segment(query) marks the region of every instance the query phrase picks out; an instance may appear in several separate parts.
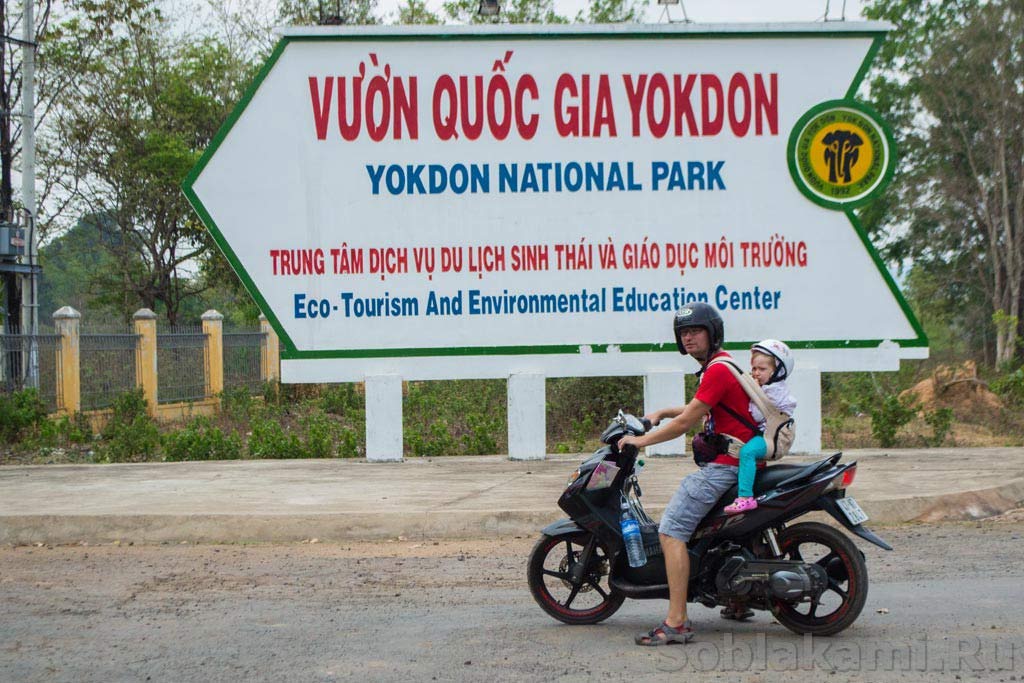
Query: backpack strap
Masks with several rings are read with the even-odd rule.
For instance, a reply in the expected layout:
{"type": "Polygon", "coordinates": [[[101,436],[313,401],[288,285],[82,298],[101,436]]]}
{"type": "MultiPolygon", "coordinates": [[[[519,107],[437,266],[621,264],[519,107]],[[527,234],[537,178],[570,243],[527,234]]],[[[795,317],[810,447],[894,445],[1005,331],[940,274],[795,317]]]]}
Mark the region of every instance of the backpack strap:
{"type": "Polygon", "coordinates": [[[723,403],[721,403],[717,406],[724,410],[746,427],[756,433],[760,433],[760,429],[758,425],[755,424],[727,406],[723,403]]]}
{"type": "MultiPolygon", "coordinates": [[[[722,364],[729,368],[735,378],[751,400],[765,417],[778,411],[770,401],[765,393],[752,377],[743,372],[733,361],[723,358],[710,361],[705,370],[715,364],[722,364]]],[[[742,422],[747,423],[730,410],[722,405],[727,411],[742,422]]]]}

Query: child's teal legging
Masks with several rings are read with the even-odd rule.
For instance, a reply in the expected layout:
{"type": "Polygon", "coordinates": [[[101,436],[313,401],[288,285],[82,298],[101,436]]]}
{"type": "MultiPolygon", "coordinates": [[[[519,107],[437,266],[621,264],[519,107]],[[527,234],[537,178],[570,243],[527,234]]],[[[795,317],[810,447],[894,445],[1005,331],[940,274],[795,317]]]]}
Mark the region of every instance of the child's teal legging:
{"type": "Polygon", "coordinates": [[[753,497],[753,487],[756,471],[756,464],[758,460],[764,460],[766,453],[766,443],[762,435],[757,435],[749,440],[741,449],[739,453],[738,490],[738,497],[753,497]]]}

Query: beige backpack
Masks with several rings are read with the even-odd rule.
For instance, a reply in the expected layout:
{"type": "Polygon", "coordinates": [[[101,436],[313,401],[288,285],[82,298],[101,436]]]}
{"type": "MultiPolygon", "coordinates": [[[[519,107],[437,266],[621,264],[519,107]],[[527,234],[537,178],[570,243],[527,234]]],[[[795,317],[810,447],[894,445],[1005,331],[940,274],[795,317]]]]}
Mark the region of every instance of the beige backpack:
{"type": "MultiPolygon", "coordinates": [[[[736,364],[724,358],[711,361],[708,365],[721,364],[727,366],[751,400],[758,408],[765,418],[765,425],[763,434],[767,448],[765,460],[776,460],[789,453],[795,436],[794,420],[791,416],[778,410],[755,379],[749,374],[740,370],[736,364]]],[[[742,422],[746,423],[746,420],[734,414],[742,422]]]]}

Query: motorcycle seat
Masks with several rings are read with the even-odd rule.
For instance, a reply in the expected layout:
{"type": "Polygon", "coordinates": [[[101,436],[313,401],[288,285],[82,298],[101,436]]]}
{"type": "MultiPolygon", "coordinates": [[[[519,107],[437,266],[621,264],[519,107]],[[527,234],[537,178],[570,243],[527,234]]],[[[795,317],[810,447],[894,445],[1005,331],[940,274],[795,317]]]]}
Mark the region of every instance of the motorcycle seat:
{"type": "Polygon", "coordinates": [[[788,481],[798,481],[813,474],[819,468],[820,462],[803,465],[789,465],[783,464],[768,466],[758,471],[756,475],[753,489],[755,495],[760,495],[788,481]]]}
{"type": "MultiPolygon", "coordinates": [[[[836,456],[827,459],[807,464],[780,464],[767,466],[757,471],[753,488],[754,495],[759,496],[783,484],[796,482],[808,478],[829,465],[836,456]]],[[[708,515],[716,514],[737,497],[737,486],[733,486],[723,494],[718,503],[712,509],[708,515]]]]}

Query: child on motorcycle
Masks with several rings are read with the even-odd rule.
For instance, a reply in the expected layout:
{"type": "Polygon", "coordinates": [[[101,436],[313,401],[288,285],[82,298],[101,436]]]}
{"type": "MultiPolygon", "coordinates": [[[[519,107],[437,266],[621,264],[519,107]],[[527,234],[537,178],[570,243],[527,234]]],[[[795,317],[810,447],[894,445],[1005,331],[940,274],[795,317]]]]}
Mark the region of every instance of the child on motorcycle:
{"type": "MultiPolygon", "coordinates": [[[[793,357],[790,349],[785,343],[772,339],[764,339],[751,347],[751,375],[761,386],[768,398],[778,410],[791,416],[796,407],[796,400],[791,394],[785,380],[791,375],[794,365],[793,357]]],[[[723,510],[728,514],[735,514],[757,509],[757,500],[753,496],[753,484],[756,472],[756,462],[766,456],[766,445],[764,437],[758,434],[746,442],[739,452],[738,495],[734,502],[723,510]]],[[[764,417],[755,404],[750,402],[750,412],[755,421],[763,427],[764,417]]]]}

